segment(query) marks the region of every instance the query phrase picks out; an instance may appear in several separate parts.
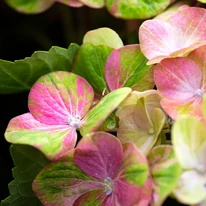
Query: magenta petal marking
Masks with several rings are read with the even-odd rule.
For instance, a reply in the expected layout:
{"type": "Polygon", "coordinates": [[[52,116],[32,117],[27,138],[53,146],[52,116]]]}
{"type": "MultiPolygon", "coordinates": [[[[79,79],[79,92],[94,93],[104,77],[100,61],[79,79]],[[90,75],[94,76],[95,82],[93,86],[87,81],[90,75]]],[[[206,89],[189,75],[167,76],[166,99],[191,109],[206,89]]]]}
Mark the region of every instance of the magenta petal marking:
{"type": "Polygon", "coordinates": [[[177,58],[173,59],[166,59],[162,61],[154,67],[154,80],[157,87],[160,92],[167,98],[177,100],[182,100],[194,97],[194,95],[196,95],[197,90],[201,88],[201,84],[202,74],[200,69],[194,62],[187,58],[177,58]]]}
{"type": "Polygon", "coordinates": [[[120,141],[112,135],[104,132],[95,132],[97,133],[92,133],[85,136],[81,140],[77,146],[74,156],[74,161],[77,166],[85,172],[90,175],[101,180],[103,180],[106,178],[113,178],[120,166],[122,162],[123,154],[122,147],[120,141]]]}

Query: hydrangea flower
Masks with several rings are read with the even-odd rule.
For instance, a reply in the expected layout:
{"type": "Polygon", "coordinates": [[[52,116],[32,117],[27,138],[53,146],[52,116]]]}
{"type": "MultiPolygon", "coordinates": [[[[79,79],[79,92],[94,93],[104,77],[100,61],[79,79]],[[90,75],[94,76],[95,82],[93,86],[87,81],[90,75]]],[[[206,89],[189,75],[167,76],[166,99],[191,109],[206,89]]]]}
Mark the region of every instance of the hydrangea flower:
{"type": "Polygon", "coordinates": [[[177,159],[183,171],[180,177],[179,182],[177,186],[174,191],[174,193],[177,199],[184,204],[195,205],[197,204],[202,206],[206,204],[206,162],[205,158],[206,154],[206,127],[205,123],[195,117],[187,115],[183,115],[175,121],[172,130],[172,141],[177,159]]]}
{"type": "Polygon", "coordinates": [[[80,130],[81,134],[83,135],[87,133],[96,131],[102,123],[119,104],[130,92],[131,88],[122,88],[109,94],[98,103],[94,108],[90,109],[92,105],[94,96],[94,91],[87,81],[81,77],[72,73],[59,71],[47,74],[41,77],[33,86],[29,94],[28,106],[30,112],[13,118],[9,123],[5,133],[6,140],[12,143],[25,144],[31,145],[40,150],[51,160],[56,160],[61,157],[67,155],[70,150],[74,148],[77,138],[76,130],[80,130]]]}
{"type": "Polygon", "coordinates": [[[149,176],[149,170],[146,157],[137,148],[133,143],[127,142],[122,145],[116,137],[108,133],[103,132],[89,133],[81,139],[74,152],[70,152],[70,155],[62,159],[47,166],[36,178],[33,183],[33,189],[38,197],[45,206],[50,205],[56,206],[63,205],[77,205],[79,206],[88,205],[117,206],[117,205],[126,206],[148,206],[151,199],[152,193],[151,180],[149,176]]]}
{"type": "Polygon", "coordinates": [[[168,18],[164,21],[159,19],[147,20],[140,26],[139,30],[139,34],[140,46],[143,53],[149,60],[147,64],[153,64],[158,63],[165,58],[170,57],[186,56],[190,52],[195,49],[201,46],[206,44],[206,27],[205,23],[206,19],[206,11],[204,8],[190,7],[185,5],[182,6],[168,18]]]}
{"type": "Polygon", "coordinates": [[[149,151],[151,150],[153,146],[159,142],[159,138],[158,138],[166,120],[166,116],[162,109],[161,104],[160,106],[160,101],[162,97],[159,91],[155,90],[148,90],[144,92],[139,92],[135,91],[131,92],[129,96],[122,102],[119,109],[118,114],[120,120],[119,124],[119,128],[117,132],[117,136],[122,143],[129,141],[133,142],[144,154],[148,155],[149,151]]]}

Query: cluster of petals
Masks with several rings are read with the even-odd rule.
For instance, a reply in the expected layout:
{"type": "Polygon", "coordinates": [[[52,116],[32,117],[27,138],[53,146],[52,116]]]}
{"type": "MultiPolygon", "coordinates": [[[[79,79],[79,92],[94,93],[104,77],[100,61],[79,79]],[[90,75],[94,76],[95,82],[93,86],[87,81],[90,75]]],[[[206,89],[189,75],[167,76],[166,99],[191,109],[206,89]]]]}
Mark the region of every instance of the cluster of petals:
{"type": "Polygon", "coordinates": [[[143,53],[148,59],[148,64],[153,64],[158,63],[162,60],[169,57],[178,57],[187,56],[189,52],[193,51],[194,49],[206,44],[206,27],[205,23],[206,19],[206,10],[203,8],[191,7],[184,5],[179,8],[174,12],[167,18],[165,20],[156,18],[151,20],[144,21],[144,23],[140,26],[139,33],[140,46],[143,53]]]}
{"type": "Polygon", "coordinates": [[[202,118],[203,97],[206,92],[206,69],[205,65],[206,57],[206,51],[205,53],[206,45],[192,51],[187,57],[180,57],[164,59],[154,67],[154,80],[156,85],[158,89],[162,94],[164,98],[161,100],[161,104],[164,109],[171,118],[175,119],[181,114],[190,114],[202,118]]]}

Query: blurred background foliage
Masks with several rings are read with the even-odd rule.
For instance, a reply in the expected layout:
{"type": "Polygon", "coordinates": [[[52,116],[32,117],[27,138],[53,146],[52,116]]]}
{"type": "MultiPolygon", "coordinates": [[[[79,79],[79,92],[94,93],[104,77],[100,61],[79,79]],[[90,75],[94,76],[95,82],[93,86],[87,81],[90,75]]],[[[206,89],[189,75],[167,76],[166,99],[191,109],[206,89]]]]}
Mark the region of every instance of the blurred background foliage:
{"type": "MultiPolygon", "coordinates": [[[[59,3],[55,3],[51,8],[44,12],[39,14],[27,15],[19,13],[9,7],[4,1],[0,1],[0,59],[12,61],[31,56],[34,51],[40,50],[44,50],[48,51],[52,46],[58,46],[66,48],[68,47],[70,43],[74,42],[80,45],[82,44],[82,38],[87,31],[103,27],[110,27],[119,34],[125,44],[133,44],[138,43],[138,29],[140,25],[144,20],[124,20],[115,18],[109,14],[109,13],[105,8],[99,9],[93,9],[88,7],[74,8],[59,3]]],[[[27,104],[28,91],[20,94],[4,95],[0,95],[0,135],[1,133],[0,143],[0,201],[9,195],[7,184],[13,179],[11,168],[13,168],[13,163],[9,151],[9,145],[5,140],[3,135],[10,119],[16,116],[24,113],[28,111],[27,104]]],[[[166,202],[165,205],[172,205],[177,204],[170,200],[170,202],[166,202]]],[[[191,1],[191,5],[195,4],[195,1],[191,1]]]]}

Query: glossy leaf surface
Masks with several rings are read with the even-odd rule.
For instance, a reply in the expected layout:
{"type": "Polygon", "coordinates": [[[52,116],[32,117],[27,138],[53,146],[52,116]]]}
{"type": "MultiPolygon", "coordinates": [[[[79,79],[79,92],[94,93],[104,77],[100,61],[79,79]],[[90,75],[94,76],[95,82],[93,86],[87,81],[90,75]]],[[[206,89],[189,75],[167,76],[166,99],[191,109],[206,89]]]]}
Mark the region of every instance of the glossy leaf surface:
{"type": "Polygon", "coordinates": [[[18,60],[13,62],[2,60],[0,60],[0,92],[1,94],[21,92],[24,91],[29,90],[36,80],[43,75],[50,72],[59,70],[66,71],[70,71],[72,62],[75,54],[79,46],[75,44],[71,44],[68,49],[57,47],[52,47],[48,52],[44,51],[39,51],[35,52],[31,57],[26,58],[23,60],[18,60]]]}
{"type": "Polygon", "coordinates": [[[107,89],[107,86],[105,81],[104,72],[104,68],[107,57],[109,56],[113,49],[105,45],[95,45],[88,43],[86,43],[81,46],[75,58],[72,72],[81,76],[87,80],[98,94],[102,94],[105,89],[107,89]]]}
{"type": "Polygon", "coordinates": [[[11,195],[1,202],[1,206],[29,206],[27,205],[36,206],[40,206],[42,205],[37,198],[34,193],[32,189],[32,183],[36,176],[40,171],[45,166],[50,163],[49,162],[39,151],[29,146],[21,145],[11,145],[10,150],[14,163],[15,167],[12,171],[14,179],[13,181],[9,183],[9,190],[11,195]]]}

